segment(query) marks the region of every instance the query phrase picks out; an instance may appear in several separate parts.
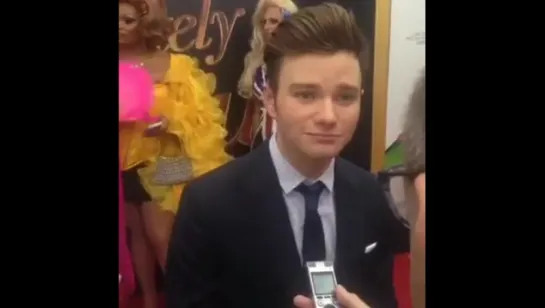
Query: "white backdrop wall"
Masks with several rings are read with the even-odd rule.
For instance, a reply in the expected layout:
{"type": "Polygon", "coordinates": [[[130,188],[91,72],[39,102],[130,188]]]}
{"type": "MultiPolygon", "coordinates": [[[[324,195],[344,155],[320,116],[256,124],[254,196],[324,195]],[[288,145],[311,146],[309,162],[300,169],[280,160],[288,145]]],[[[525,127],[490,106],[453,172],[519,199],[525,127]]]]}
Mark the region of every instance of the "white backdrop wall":
{"type": "Polygon", "coordinates": [[[402,124],[402,118],[410,95],[415,82],[425,65],[425,0],[391,0],[390,56],[389,63],[388,100],[386,130],[386,148],[396,140],[401,130],[402,124]]]}

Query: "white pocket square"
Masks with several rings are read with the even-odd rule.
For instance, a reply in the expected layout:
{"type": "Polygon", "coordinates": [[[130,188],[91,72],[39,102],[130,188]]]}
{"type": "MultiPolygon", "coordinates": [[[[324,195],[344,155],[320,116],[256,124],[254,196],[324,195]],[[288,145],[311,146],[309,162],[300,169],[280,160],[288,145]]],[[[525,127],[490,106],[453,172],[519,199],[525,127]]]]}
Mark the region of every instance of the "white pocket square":
{"type": "Polygon", "coordinates": [[[375,242],[369,245],[365,248],[365,254],[369,254],[370,252],[374,250],[377,244],[377,242],[375,242]]]}

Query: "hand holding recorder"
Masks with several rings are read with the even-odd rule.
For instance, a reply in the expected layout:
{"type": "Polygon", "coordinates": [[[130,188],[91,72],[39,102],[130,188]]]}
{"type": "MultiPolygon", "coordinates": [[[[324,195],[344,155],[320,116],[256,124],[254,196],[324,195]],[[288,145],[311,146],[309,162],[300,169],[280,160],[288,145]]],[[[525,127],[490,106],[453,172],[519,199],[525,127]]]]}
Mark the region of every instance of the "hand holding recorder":
{"type": "MultiPolygon", "coordinates": [[[[347,291],[343,286],[339,285],[335,289],[336,298],[341,307],[346,308],[369,308],[369,306],[365,303],[356,295],[347,291]]],[[[294,298],[294,305],[298,308],[315,308],[314,302],[310,299],[303,296],[299,295],[294,298]]]]}
{"type": "Polygon", "coordinates": [[[370,308],[354,294],[349,292],[343,287],[337,284],[337,282],[333,263],[328,261],[317,261],[315,262],[306,262],[306,266],[309,280],[312,292],[312,298],[309,298],[299,295],[294,298],[294,305],[299,308],[370,308]]]}

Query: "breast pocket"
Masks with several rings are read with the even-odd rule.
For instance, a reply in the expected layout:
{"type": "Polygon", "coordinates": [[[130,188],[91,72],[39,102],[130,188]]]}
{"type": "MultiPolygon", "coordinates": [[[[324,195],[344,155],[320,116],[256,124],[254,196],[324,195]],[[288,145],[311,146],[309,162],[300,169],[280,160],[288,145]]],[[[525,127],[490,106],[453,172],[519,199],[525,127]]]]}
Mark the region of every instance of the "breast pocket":
{"type": "Polygon", "coordinates": [[[393,273],[393,260],[394,255],[388,250],[385,244],[378,240],[376,240],[366,242],[360,254],[360,266],[366,280],[377,282],[386,282],[391,281],[393,273]]]}

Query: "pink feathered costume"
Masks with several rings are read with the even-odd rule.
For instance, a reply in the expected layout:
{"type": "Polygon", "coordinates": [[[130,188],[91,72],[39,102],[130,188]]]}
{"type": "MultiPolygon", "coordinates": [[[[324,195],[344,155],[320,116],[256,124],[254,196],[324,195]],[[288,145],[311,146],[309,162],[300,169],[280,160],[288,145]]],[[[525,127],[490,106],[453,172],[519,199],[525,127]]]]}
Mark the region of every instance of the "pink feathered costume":
{"type": "MultiPolygon", "coordinates": [[[[154,92],[153,79],[146,70],[137,64],[121,62],[119,64],[119,122],[126,122],[143,121],[148,123],[154,120],[150,117],[149,112],[154,100],[154,92]]],[[[119,276],[120,274],[119,290],[120,302],[128,298],[134,290],[135,286],[134,276],[131,258],[126,239],[123,186],[121,176],[121,169],[122,163],[120,163],[119,180],[119,276]]],[[[120,145],[120,152],[125,153],[122,150],[120,145]]]]}
{"type": "Polygon", "coordinates": [[[130,254],[127,244],[126,236],[123,191],[121,176],[121,170],[119,173],[119,273],[120,277],[119,288],[119,298],[120,302],[128,298],[134,290],[135,286],[134,276],[130,254]]]}

